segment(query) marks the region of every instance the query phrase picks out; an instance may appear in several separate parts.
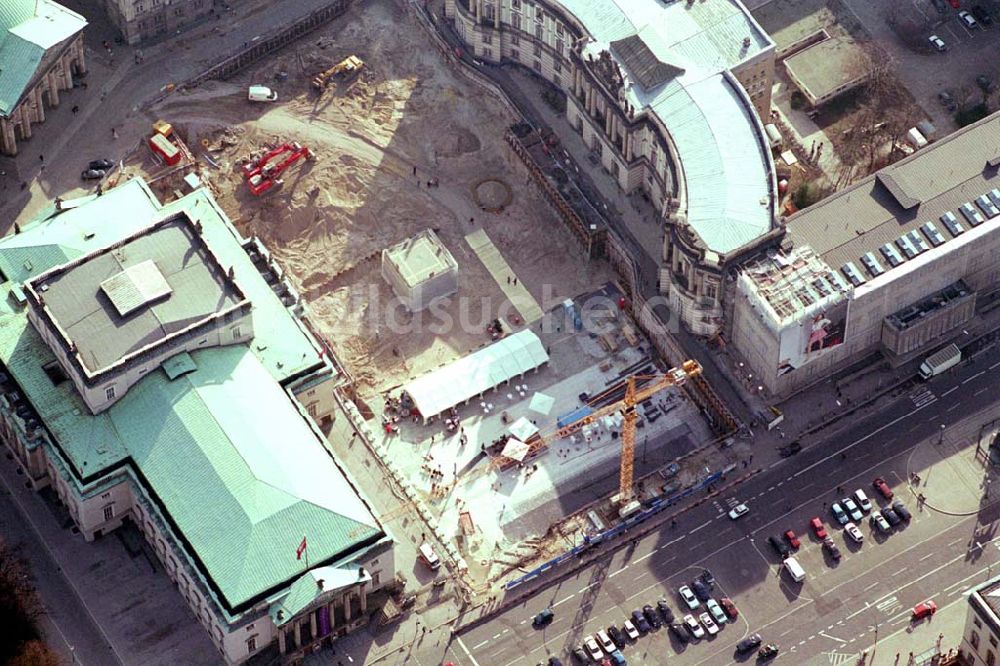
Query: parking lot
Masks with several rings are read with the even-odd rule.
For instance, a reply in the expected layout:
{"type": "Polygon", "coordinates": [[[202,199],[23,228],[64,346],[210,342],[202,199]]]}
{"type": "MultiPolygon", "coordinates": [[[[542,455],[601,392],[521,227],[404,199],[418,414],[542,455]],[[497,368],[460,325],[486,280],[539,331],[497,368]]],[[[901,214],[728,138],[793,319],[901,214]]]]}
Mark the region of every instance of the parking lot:
{"type": "Polygon", "coordinates": [[[852,12],[876,42],[896,59],[901,79],[937,127],[941,136],[954,130],[956,125],[952,116],[937,99],[938,92],[947,91],[961,104],[973,106],[982,101],[982,92],[976,82],[976,77],[985,73],[996,83],[1000,69],[997,64],[1000,53],[1000,23],[997,19],[1000,5],[996,0],[960,1],[961,10],[969,10],[977,4],[991,16],[992,24],[987,26],[976,20],[976,27],[966,26],[960,18],[959,11],[946,0],[843,0],[844,5],[852,12]],[[928,41],[921,51],[906,45],[887,20],[894,12],[897,20],[922,26],[920,33],[923,41],[935,34],[945,43],[947,51],[935,52],[928,41]]]}

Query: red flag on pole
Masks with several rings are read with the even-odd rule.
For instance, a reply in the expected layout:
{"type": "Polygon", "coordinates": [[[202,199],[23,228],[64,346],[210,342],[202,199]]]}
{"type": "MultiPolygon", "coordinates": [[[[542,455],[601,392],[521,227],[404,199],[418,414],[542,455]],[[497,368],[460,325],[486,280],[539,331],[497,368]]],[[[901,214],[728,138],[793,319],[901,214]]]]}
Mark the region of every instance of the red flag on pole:
{"type": "Polygon", "coordinates": [[[301,560],[302,555],[307,547],[307,543],[306,536],[304,536],[296,551],[297,560],[301,560]]]}

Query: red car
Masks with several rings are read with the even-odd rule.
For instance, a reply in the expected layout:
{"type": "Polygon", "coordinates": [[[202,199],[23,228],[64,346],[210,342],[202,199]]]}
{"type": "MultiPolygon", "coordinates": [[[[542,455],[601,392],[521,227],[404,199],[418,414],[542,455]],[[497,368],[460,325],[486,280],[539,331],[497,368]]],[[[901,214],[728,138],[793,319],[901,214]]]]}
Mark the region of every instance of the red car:
{"type": "Polygon", "coordinates": [[[927,600],[918,604],[913,608],[912,615],[913,620],[920,620],[931,616],[937,612],[937,604],[932,600],[927,600]]]}
{"type": "Polygon", "coordinates": [[[960,8],[960,0],[948,0],[949,3],[953,8],[958,9],[960,8]]]}
{"type": "Polygon", "coordinates": [[[891,500],[893,497],[893,491],[889,488],[884,479],[880,477],[876,477],[873,482],[873,487],[887,500],[891,500]]]}
{"type": "Polygon", "coordinates": [[[810,525],[815,534],[817,538],[822,539],[820,540],[827,538],[828,534],[820,518],[819,517],[815,517],[810,520],[810,525]]]}
{"type": "Polygon", "coordinates": [[[720,599],[720,603],[725,612],[730,619],[734,620],[738,617],[739,613],[737,608],[730,598],[725,597],[720,599]]]}
{"type": "Polygon", "coordinates": [[[784,535],[790,546],[794,549],[798,550],[801,544],[797,536],[793,530],[789,530],[784,533],[784,535]]]}

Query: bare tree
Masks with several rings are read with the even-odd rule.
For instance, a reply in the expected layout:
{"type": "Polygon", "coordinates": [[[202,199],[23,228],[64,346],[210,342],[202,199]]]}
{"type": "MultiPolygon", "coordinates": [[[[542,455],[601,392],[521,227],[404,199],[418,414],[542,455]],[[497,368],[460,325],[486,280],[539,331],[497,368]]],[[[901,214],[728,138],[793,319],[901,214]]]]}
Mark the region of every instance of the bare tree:
{"type": "Polygon", "coordinates": [[[873,168],[881,146],[898,140],[904,136],[910,124],[908,109],[909,105],[909,96],[898,76],[896,62],[888,53],[873,44],[864,44],[850,67],[850,73],[864,79],[858,94],[859,107],[854,116],[854,124],[844,142],[844,158],[856,164],[866,158],[868,171],[873,168]]]}

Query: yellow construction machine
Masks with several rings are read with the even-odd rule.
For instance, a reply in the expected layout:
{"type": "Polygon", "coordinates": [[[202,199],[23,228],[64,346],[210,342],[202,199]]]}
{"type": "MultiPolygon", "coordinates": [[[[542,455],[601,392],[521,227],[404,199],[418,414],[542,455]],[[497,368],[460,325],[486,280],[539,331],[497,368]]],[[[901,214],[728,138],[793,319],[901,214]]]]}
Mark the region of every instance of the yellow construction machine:
{"type": "Polygon", "coordinates": [[[312,82],[314,89],[322,91],[328,88],[332,82],[338,86],[348,85],[354,81],[360,74],[364,67],[364,62],[355,55],[351,55],[335,65],[315,76],[312,82]]]}

